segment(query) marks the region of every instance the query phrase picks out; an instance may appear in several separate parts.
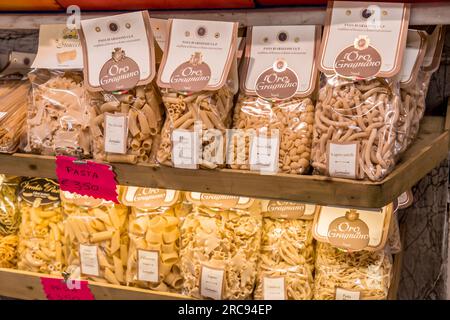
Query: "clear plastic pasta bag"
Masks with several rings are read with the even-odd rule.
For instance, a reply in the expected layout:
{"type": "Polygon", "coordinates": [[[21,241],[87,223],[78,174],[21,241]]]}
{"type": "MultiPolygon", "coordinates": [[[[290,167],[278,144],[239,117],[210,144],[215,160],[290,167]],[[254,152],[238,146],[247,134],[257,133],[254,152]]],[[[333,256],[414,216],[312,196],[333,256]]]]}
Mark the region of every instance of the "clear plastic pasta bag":
{"type": "Polygon", "coordinates": [[[33,178],[22,181],[19,188],[19,209],[22,215],[22,219],[19,230],[18,263],[17,262],[18,269],[27,271],[38,272],[47,274],[58,275],[64,270],[66,258],[64,250],[65,244],[63,236],[64,232],[63,219],[59,195],[60,190],[58,184],[53,180],[42,178],[33,178]]]}
{"type": "Polygon", "coordinates": [[[127,262],[129,242],[127,228],[128,208],[124,205],[67,192],[61,193],[64,216],[64,237],[66,244],[67,266],[66,272],[70,273],[70,278],[75,279],[79,278],[118,285],[125,284],[125,270],[127,262]]]}
{"type": "Polygon", "coordinates": [[[226,22],[172,19],[168,21],[170,33],[158,75],[158,84],[161,89],[163,102],[166,109],[166,119],[162,129],[161,140],[157,155],[157,161],[163,165],[196,169],[200,166],[206,168],[214,168],[218,166],[224,166],[225,137],[225,130],[231,126],[231,121],[234,95],[236,94],[238,85],[236,51],[237,53],[237,23],[226,22]],[[203,38],[201,42],[197,42],[199,37],[203,38]],[[189,46],[183,45],[187,41],[189,46]],[[186,32],[180,30],[192,30],[186,32]]]}
{"type": "Polygon", "coordinates": [[[3,175],[0,175],[0,267],[5,268],[12,268],[16,266],[17,262],[18,231],[20,223],[20,217],[21,217],[18,204],[17,195],[18,187],[21,179],[17,177],[7,177],[3,175]]]}
{"type": "Polygon", "coordinates": [[[312,300],[314,282],[313,278],[314,266],[314,248],[312,232],[313,217],[315,212],[315,206],[309,206],[305,211],[305,205],[296,203],[276,201],[263,201],[263,222],[261,248],[259,257],[257,282],[253,298],[268,300],[276,299],[289,300],[312,300]]]}
{"type": "Polygon", "coordinates": [[[129,219],[129,234],[130,242],[126,275],[126,284],[159,291],[181,291],[182,281],[179,260],[180,238],[180,225],[183,218],[188,212],[180,191],[147,188],[127,187],[122,196],[121,203],[131,207],[131,213],[129,219]]]}
{"type": "Polygon", "coordinates": [[[381,181],[393,170],[398,155],[406,142],[397,140],[398,128],[404,124],[406,131],[408,126],[407,114],[401,115],[402,108],[398,75],[401,69],[405,47],[409,16],[409,4],[398,3],[397,4],[341,1],[328,1],[327,20],[324,30],[322,46],[318,57],[319,69],[324,73],[315,112],[312,152],[312,164],[315,174],[351,179],[367,179],[373,181],[381,181]],[[362,34],[359,28],[351,27],[357,25],[370,32],[362,34]]]}
{"type": "Polygon", "coordinates": [[[315,26],[255,26],[247,29],[247,43],[245,48],[246,52],[242,67],[242,78],[239,98],[236,105],[233,120],[233,130],[228,142],[227,154],[231,169],[259,170],[259,155],[256,151],[268,138],[271,142],[270,167],[274,168],[273,172],[280,172],[293,174],[304,174],[308,172],[310,163],[314,116],[314,105],[313,100],[316,94],[317,71],[314,59],[320,42],[320,30],[315,26]]]}
{"type": "Polygon", "coordinates": [[[0,94],[0,152],[8,153],[12,153],[16,151],[19,145],[21,137],[26,131],[25,123],[27,114],[28,100],[27,98],[30,87],[29,83],[26,81],[1,81],[0,86],[3,94],[0,94]]]}
{"type": "Polygon", "coordinates": [[[89,119],[88,106],[86,92],[83,87],[83,77],[81,72],[43,69],[37,69],[29,73],[29,78],[32,85],[29,104],[27,124],[28,130],[28,142],[25,151],[38,154],[51,155],[57,154],[90,156],[90,150],[89,119]]]}
{"type": "Polygon", "coordinates": [[[314,300],[383,300],[387,298],[391,280],[392,258],[385,250],[373,251],[359,251],[351,253],[345,252],[326,243],[318,242],[316,246],[315,280],[314,287],[314,300]]]}
{"type": "Polygon", "coordinates": [[[160,94],[152,82],[144,86],[139,86],[125,92],[118,93],[96,92],[90,92],[90,99],[91,104],[90,115],[90,126],[91,130],[94,159],[104,161],[113,162],[136,163],[155,163],[155,150],[161,129],[163,118],[162,104],[160,94]],[[125,118],[126,124],[128,128],[124,141],[125,147],[122,153],[107,152],[105,148],[106,130],[107,121],[104,119],[109,116],[114,118],[114,115],[125,118]]]}
{"type": "Polygon", "coordinates": [[[184,280],[182,293],[197,298],[209,298],[219,300],[234,300],[251,299],[256,279],[256,269],[259,252],[261,236],[261,224],[260,205],[258,201],[239,197],[192,193],[187,193],[187,199],[194,203],[193,211],[185,217],[181,230],[181,270],[184,280]]]}
{"type": "Polygon", "coordinates": [[[395,126],[398,120],[401,104],[399,93],[398,82],[379,78],[371,80],[354,81],[335,76],[327,78],[324,86],[320,89],[318,101],[316,107],[314,127],[314,135],[312,149],[312,164],[317,174],[328,175],[332,171],[334,176],[348,177],[359,179],[368,179],[374,181],[380,181],[392,170],[395,164],[395,152],[396,133],[395,126]],[[352,146],[352,168],[351,172],[340,173],[340,167],[335,169],[340,146],[348,146],[352,146]]]}

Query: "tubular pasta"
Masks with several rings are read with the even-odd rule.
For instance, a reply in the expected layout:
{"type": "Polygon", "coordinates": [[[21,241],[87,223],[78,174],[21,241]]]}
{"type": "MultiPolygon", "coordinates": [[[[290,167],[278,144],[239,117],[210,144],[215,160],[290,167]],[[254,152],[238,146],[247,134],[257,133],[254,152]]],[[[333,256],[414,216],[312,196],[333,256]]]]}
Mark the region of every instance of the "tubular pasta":
{"type": "Polygon", "coordinates": [[[73,275],[79,274],[83,278],[90,280],[110,283],[113,284],[124,284],[124,270],[126,266],[127,252],[126,248],[129,244],[127,232],[127,223],[128,209],[126,206],[88,197],[62,192],[62,199],[63,209],[65,216],[64,222],[65,228],[65,232],[64,237],[67,244],[68,268],[73,275]],[[95,276],[81,273],[80,253],[79,249],[80,245],[95,245],[97,248],[97,259],[99,267],[99,276],[95,276]]]}

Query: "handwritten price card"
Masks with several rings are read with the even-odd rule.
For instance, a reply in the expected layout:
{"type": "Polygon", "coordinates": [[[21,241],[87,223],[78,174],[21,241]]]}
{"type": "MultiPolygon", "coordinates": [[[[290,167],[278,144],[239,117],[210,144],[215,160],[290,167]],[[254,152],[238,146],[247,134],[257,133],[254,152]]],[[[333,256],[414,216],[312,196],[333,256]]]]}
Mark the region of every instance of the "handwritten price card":
{"type": "Polygon", "coordinates": [[[102,164],[87,160],[80,161],[73,157],[65,156],[56,156],[56,172],[60,185],[60,190],[76,193],[83,195],[112,201],[118,204],[117,184],[115,180],[115,174],[110,165],[102,164]]]}
{"type": "Polygon", "coordinates": [[[88,282],[83,280],[69,280],[68,279],[66,283],[63,279],[42,277],[41,280],[42,287],[46,295],[48,300],[94,300],[94,297],[88,286],[88,282]]]}

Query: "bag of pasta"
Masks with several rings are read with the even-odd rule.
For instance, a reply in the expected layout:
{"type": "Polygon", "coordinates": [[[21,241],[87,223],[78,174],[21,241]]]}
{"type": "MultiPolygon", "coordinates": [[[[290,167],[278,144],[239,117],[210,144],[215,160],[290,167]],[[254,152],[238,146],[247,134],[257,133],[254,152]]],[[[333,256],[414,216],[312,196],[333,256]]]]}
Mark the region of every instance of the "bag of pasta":
{"type": "Polygon", "coordinates": [[[59,186],[55,181],[44,178],[33,178],[24,180],[20,183],[18,196],[19,200],[19,209],[22,216],[19,232],[18,261],[17,265],[20,270],[56,275],[60,276],[64,269],[66,262],[63,220],[59,194],[60,193],[59,186]]]}
{"type": "Polygon", "coordinates": [[[398,152],[396,142],[396,126],[400,116],[401,101],[399,91],[398,74],[400,70],[405,46],[409,15],[409,5],[398,3],[378,3],[337,1],[329,2],[328,21],[325,27],[322,45],[319,56],[319,69],[325,74],[315,111],[314,132],[312,150],[312,165],[316,174],[353,179],[368,179],[374,181],[380,181],[393,169],[398,152]]]}
{"type": "Polygon", "coordinates": [[[312,231],[312,220],[316,211],[316,206],[290,202],[263,200],[262,204],[263,222],[261,246],[256,287],[253,298],[260,300],[312,300],[313,293],[314,249],[312,231]]]}
{"type": "Polygon", "coordinates": [[[90,125],[93,147],[94,159],[103,161],[133,163],[149,163],[154,162],[153,150],[162,124],[162,103],[158,90],[152,81],[156,73],[155,62],[154,42],[148,12],[142,11],[108,17],[85,20],[81,22],[81,34],[85,65],[84,74],[86,81],[86,86],[90,93],[90,125]]]}
{"type": "Polygon", "coordinates": [[[315,216],[313,224],[313,236],[319,242],[317,246],[315,270],[314,299],[355,299],[386,299],[390,283],[391,261],[390,253],[384,250],[388,237],[393,214],[393,203],[381,209],[368,209],[360,210],[337,207],[321,207],[315,216]]]}
{"type": "Polygon", "coordinates": [[[3,175],[0,175],[0,268],[12,268],[16,266],[17,262],[18,231],[20,223],[20,213],[17,198],[18,187],[21,179],[17,177],[7,177],[3,175]]]}
{"type": "Polygon", "coordinates": [[[123,205],[103,200],[62,191],[61,196],[64,215],[64,236],[66,245],[67,267],[66,272],[70,274],[71,280],[79,278],[118,285],[125,284],[125,270],[127,263],[129,243],[127,229],[128,208],[123,205]]]}
{"type": "Polygon", "coordinates": [[[180,234],[180,225],[184,216],[189,212],[186,208],[180,191],[148,188],[127,187],[122,196],[121,203],[131,207],[131,214],[129,218],[129,235],[130,241],[126,279],[126,284],[159,291],[181,291],[182,280],[179,262],[180,234]]]}
{"type": "Polygon", "coordinates": [[[0,84],[1,91],[0,96],[0,152],[7,153],[14,153],[18,148],[22,135],[27,131],[25,126],[27,113],[28,101],[27,97],[29,92],[30,86],[28,81],[23,81],[17,80],[15,81],[1,81],[0,84]]]}
{"type": "Polygon", "coordinates": [[[228,161],[233,169],[258,170],[296,174],[302,174],[307,173],[310,161],[314,116],[314,105],[313,101],[316,87],[317,71],[314,59],[319,46],[320,36],[320,29],[315,26],[256,26],[247,29],[247,41],[245,58],[242,68],[241,92],[235,110],[233,121],[233,125],[227,151],[228,161]],[[271,147],[267,149],[261,148],[267,145],[271,147]],[[261,150],[270,151],[262,154],[261,150]]]}
{"type": "Polygon", "coordinates": [[[193,203],[193,211],[185,217],[181,230],[181,270],[184,281],[182,293],[198,298],[209,298],[217,300],[233,300],[250,299],[255,285],[257,261],[259,254],[261,235],[261,210],[259,201],[248,198],[233,196],[190,192],[186,194],[187,200],[193,203]]]}
{"type": "Polygon", "coordinates": [[[436,27],[432,34],[426,36],[427,40],[425,55],[423,59],[422,64],[419,69],[416,82],[408,88],[402,88],[402,100],[408,102],[412,111],[412,114],[410,118],[410,129],[408,137],[408,143],[411,144],[412,140],[416,137],[419,131],[419,124],[425,113],[425,102],[432,74],[439,68],[445,37],[445,30],[443,26],[436,26],[436,27]]]}
{"type": "Polygon", "coordinates": [[[207,168],[214,168],[218,166],[223,166],[225,149],[224,137],[225,129],[230,127],[233,98],[237,91],[238,84],[237,71],[237,36],[238,24],[229,22],[171,19],[169,23],[169,38],[167,42],[157,80],[162,92],[162,97],[166,110],[167,117],[163,126],[161,140],[157,155],[157,161],[162,164],[176,167],[196,169],[200,166],[207,168]]]}
{"type": "Polygon", "coordinates": [[[28,137],[25,151],[33,153],[48,155],[61,154],[90,156],[89,116],[86,93],[83,87],[83,79],[81,71],[83,64],[80,42],[77,29],[70,29],[64,25],[41,25],[40,29],[38,53],[32,67],[36,68],[28,74],[32,85],[30,97],[27,122],[28,130],[28,137]]]}
{"type": "Polygon", "coordinates": [[[401,153],[407,149],[411,143],[416,133],[419,120],[417,119],[425,108],[426,88],[421,75],[419,78],[420,69],[422,65],[426,50],[427,44],[427,34],[423,31],[408,29],[407,45],[405,51],[402,67],[400,74],[400,92],[402,101],[400,115],[397,124],[397,130],[396,149],[401,153]]]}

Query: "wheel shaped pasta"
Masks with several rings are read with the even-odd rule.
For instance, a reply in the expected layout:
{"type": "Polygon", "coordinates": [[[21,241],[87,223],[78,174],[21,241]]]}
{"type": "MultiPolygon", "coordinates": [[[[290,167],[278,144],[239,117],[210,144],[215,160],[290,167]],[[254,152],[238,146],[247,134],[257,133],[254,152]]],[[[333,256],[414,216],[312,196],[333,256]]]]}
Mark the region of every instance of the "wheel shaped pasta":
{"type": "Polygon", "coordinates": [[[256,267],[259,251],[261,236],[261,226],[260,205],[258,201],[239,197],[204,194],[188,193],[187,197],[190,201],[194,200],[194,207],[193,212],[186,216],[181,228],[181,270],[184,280],[182,293],[198,298],[228,299],[233,300],[250,299],[253,291],[256,278],[256,267]]]}
{"type": "Polygon", "coordinates": [[[390,285],[392,264],[390,255],[383,250],[371,252],[367,251],[361,251],[350,253],[344,252],[326,243],[318,242],[316,254],[316,267],[314,287],[314,300],[350,299],[348,297],[357,300],[382,300],[387,298],[390,285]]]}
{"type": "Polygon", "coordinates": [[[17,269],[55,275],[61,275],[65,267],[66,262],[63,219],[59,195],[59,185],[54,181],[49,179],[39,178],[33,178],[22,181],[20,185],[19,196],[19,206],[22,217],[19,233],[18,260],[17,269]]]}
{"type": "Polygon", "coordinates": [[[124,192],[121,202],[131,207],[131,214],[129,218],[129,232],[130,242],[126,278],[126,284],[159,291],[181,291],[182,279],[179,262],[180,230],[181,219],[186,214],[180,191],[147,188],[127,187],[124,192]]]}
{"type": "Polygon", "coordinates": [[[99,282],[119,285],[125,283],[125,270],[127,263],[129,241],[127,231],[128,208],[122,205],[66,192],[61,193],[64,215],[64,236],[66,244],[67,268],[71,278],[82,278],[99,282]]]}

